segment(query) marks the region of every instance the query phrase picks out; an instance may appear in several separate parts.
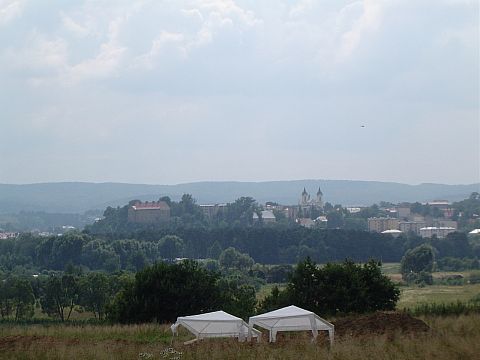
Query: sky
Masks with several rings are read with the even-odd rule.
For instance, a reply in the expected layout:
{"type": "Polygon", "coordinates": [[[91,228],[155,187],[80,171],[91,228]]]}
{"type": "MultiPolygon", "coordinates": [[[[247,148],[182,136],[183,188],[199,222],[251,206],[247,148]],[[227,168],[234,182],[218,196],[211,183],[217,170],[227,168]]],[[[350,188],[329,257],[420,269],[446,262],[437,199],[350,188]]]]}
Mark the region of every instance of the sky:
{"type": "Polygon", "coordinates": [[[250,181],[305,179],[342,179],[392,181],[414,184],[426,182],[454,184],[480,182],[480,145],[479,2],[475,0],[347,0],[274,0],[110,1],[0,0],[0,183],[32,183],[58,181],[126,182],[160,184],[227,180],[250,181]]]}

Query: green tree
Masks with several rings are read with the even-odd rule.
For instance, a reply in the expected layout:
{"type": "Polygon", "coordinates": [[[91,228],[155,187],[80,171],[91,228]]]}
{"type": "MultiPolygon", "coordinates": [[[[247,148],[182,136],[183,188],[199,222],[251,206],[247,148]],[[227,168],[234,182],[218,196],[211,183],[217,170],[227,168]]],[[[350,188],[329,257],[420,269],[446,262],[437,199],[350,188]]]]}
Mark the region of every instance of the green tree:
{"type": "Polygon", "coordinates": [[[428,245],[424,244],[407,251],[403,257],[401,261],[401,274],[407,274],[412,272],[417,273],[424,271],[428,272],[432,272],[435,258],[433,248],[428,245]]]}
{"type": "Polygon", "coordinates": [[[253,286],[239,283],[236,279],[230,279],[224,278],[219,280],[219,288],[222,295],[222,309],[227,312],[246,320],[255,313],[256,302],[257,304],[255,289],[253,286]]]}
{"type": "Polygon", "coordinates": [[[399,298],[399,291],[388,277],[384,276],[381,272],[380,263],[372,260],[363,265],[358,265],[346,259],[343,263],[328,263],[320,269],[314,261],[307,259],[298,264],[285,290],[281,291],[277,289],[264,300],[261,305],[262,310],[278,306],[285,306],[291,304],[306,308],[319,314],[354,313],[361,313],[379,310],[393,310],[399,298]]]}
{"type": "Polygon", "coordinates": [[[8,318],[12,313],[14,305],[13,304],[13,296],[14,290],[11,282],[7,279],[0,279],[0,314],[3,319],[8,318]]]}
{"type": "Polygon", "coordinates": [[[78,279],[72,275],[66,274],[60,277],[58,276],[51,276],[46,282],[43,295],[40,300],[43,312],[51,316],[59,318],[62,321],[69,320],[74,307],[78,304],[79,294],[78,279]]]}
{"type": "Polygon", "coordinates": [[[184,241],[179,237],[174,235],[169,235],[162,237],[159,241],[159,251],[162,257],[168,259],[174,259],[182,256],[184,251],[185,247],[184,241]]]}
{"type": "Polygon", "coordinates": [[[189,315],[216,310],[221,308],[223,300],[217,282],[219,278],[218,274],[210,272],[200,267],[195,261],[184,261],[178,264],[158,263],[137,273],[134,285],[129,285],[117,294],[113,304],[109,307],[108,316],[111,320],[128,323],[137,322],[155,321],[159,322],[174,321],[178,316],[189,315]]]}
{"type": "Polygon", "coordinates": [[[220,265],[226,269],[230,268],[234,268],[242,270],[245,270],[252,267],[254,263],[254,261],[248,254],[242,253],[238,251],[233,247],[229,247],[223,251],[220,255],[219,260],[220,265]]]}
{"type": "Polygon", "coordinates": [[[15,316],[16,321],[26,318],[31,318],[34,313],[34,306],[35,300],[32,287],[29,281],[25,279],[18,278],[14,278],[12,281],[12,293],[11,291],[12,300],[15,316]]]}
{"type": "Polygon", "coordinates": [[[86,310],[94,313],[95,318],[103,319],[105,312],[106,305],[113,294],[110,284],[109,277],[104,274],[91,272],[79,280],[79,304],[86,310]]]}
{"type": "Polygon", "coordinates": [[[422,283],[433,284],[432,274],[435,258],[433,248],[429,245],[424,244],[406,252],[401,261],[401,268],[402,278],[409,283],[422,283]]]}

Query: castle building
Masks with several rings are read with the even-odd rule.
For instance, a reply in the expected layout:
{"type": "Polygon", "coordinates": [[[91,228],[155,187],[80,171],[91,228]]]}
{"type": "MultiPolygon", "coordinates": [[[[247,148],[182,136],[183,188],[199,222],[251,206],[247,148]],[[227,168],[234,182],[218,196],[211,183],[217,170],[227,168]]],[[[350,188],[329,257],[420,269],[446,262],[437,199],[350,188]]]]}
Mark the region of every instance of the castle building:
{"type": "Polygon", "coordinates": [[[146,224],[154,224],[164,222],[170,220],[170,208],[168,204],[164,201],[143,202],[138,201],[128,207],[128,222],[146,224]]]}

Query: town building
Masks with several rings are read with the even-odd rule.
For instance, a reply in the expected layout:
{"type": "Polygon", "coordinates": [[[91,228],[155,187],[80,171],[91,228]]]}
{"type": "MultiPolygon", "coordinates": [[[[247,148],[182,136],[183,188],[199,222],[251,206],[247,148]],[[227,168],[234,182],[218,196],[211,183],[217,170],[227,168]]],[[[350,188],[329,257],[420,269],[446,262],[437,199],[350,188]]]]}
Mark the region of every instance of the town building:
{"type": "Polygon", "coordinates": [[[227,204],[207,204],[203,205],[199,205],[205,217],[209,219],[213,219],[215,217],[220,213],[225,211],[227,207],[227,204]]]}
{"type": "Polygon", "coordinates": [[[313,228],[316,226],[316,222],[313,220],[309,218],[300,218],[296,220],[297,223],[302,226],[308,228],[313,228]]]}
{"type": "MultiPolygon", "coordinates": [[[[272,210],[262,210],[260,213],[263,223],[274,223],[276,222],[276,218],[272,210]]],[[[255,211],[253,214],[253,221],[256,222],[260,220],[258,215],[255,211]]]]}
{"type": "Polygon", "coordinates": [[[128,222],[134,223],[147,224],[153,224],[165,222],[170,219],[170,208],[168,204],[164,201],[160,201],[144,202],[137,201],[130,205],[128,209],[128,222]]]}
{"type": "Polygon", "coordinates": [[[368,227],[369,231],[373,232],[377,232],[380,233],[386,230],[398,229],[399,225],[399,220],[396,218],[385,217],[379,218],[373,217],[375,218],[368,218],[368,227]]]}
{"type": "Polygon", "coordinates": [[[426,227],[426,222],[424,221],[400,221],[398,229],[401,231],[405,233],[409,233],[410,232],[420,235],[420,229],[426,227]]]}
{"type": "Polygon", "coordinates": [[[1,233],[0,231],[0,240],[3,240],[15,238],[19,236],[19,233],[17,232],[6,232],[2,231],[1,233]]]}
{"type": "Polygon", "coordinates": [[[411,215],[411,212],[410,207],[406,206],[397,206],[396,209],[397,213],[397,217],[402,220],[405,219],[409,219],[411,215]]]}
{"type": "Polygon", "coordinates": [[[433,222],[433,226],[436,227],[450,227],[455,229],[459,228],[458,227],[457,221],[446,219],[434,219],[433,222]]]}
{"type": "Polygon", "coordinates": [[[445,238],[447,235],[456,231],[456,229],[452,227],[426,227],[420,229],[420,236],[429,238],[435,235],[438,238],[445,238]]]}

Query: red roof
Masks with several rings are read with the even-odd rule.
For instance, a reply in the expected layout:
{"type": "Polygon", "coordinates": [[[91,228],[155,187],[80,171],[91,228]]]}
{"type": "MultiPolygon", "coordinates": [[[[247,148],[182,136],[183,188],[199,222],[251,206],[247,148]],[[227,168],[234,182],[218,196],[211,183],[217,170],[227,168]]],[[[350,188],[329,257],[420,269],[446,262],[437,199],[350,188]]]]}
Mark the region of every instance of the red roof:
{"type": "Polygon", "coordinates": [[[155,201],[149,202],[148,201],[143,203],[142,202],[138,202],[134,205],[131,207],[135,210],[159,209],[164,210],[169,210],[170,208],[166,202],[162,201],[154,202],[155,201]]]}

